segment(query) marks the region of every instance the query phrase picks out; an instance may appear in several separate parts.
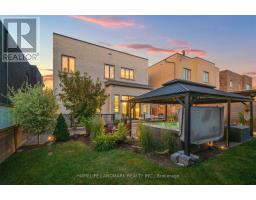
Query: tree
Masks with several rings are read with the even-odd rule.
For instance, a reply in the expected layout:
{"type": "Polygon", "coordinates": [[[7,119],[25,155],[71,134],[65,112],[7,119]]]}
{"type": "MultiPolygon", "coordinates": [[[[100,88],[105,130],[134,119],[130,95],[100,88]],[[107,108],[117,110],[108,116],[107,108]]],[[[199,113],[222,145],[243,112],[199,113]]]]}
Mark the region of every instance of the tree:
{"type": "Polygon", "coordinates": [[[12,103],[14,108],[12,112],[17,124],[21,126],[23,130],[29,133],[38,134],[38,144],[41,142],[39,137],[42,133],[53,130],[55,126],[57,115],[58,106],[56,100],[55,96],[53,94],[52,90],[47,89],[43,90],[42,84],[37,84],[33,86],[26,84],[24,86],[16,91],[10,88],[8,96],[12,103]]]}
{"type": "Polygon", "coordinates": [[[65,141],[69,139],[69,137],[70,133],[69,133],[67,125],[64,118],[62,114],[60,114],[57,120],[57,123],[53,134],[57,141],[65,141]]]}
{"type": "Polygon", "coordinates": [[[105,91],[102,87],[102,83],[98,79],[94,82],[92,78],[85,72],[82,76],[79,71],[70,74],[62,72],[58,74],[61,82],[60,85],[62,91],[59,95],[66,108],[70,111],[72,116],[80,121],[83,119],[91,119],[96,113],[97,108],[100,108],[105,102],[106,98],[105,91]]]}

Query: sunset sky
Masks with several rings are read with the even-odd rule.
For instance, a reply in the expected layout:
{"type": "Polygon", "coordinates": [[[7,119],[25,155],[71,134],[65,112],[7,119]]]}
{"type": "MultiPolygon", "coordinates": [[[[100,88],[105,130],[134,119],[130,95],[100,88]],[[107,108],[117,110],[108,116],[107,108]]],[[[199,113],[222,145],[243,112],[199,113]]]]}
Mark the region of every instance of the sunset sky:
{"type": "Polygon", "coordinates": [[[179,52],[184,49],[189,56],[200,56],[213,62],[221,69],[229,69],[242,74],[248,73],[256,75],[256,16],[39,16],[40,20],[40,49],[40,62],[37,64],[43,74],[48,74],[52,73],[52,33],[55,32],[90,42],[116,49],[148,58],[150,65],[176,52],[179,52]]]}

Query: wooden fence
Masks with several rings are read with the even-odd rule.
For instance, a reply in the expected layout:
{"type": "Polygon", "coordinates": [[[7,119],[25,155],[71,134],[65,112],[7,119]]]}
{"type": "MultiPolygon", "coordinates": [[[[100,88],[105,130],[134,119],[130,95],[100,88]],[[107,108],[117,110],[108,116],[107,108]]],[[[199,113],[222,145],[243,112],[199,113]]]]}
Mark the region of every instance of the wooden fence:
{"type": "Polygon", "coordinates": [[[26,142],[27,136],[27,135],[23,133],[21,129],[17,126],[11,126],[11,127],[0,129],[0,163],[2,162],[15,152],[16,152],[16,150],[26,142]]]}

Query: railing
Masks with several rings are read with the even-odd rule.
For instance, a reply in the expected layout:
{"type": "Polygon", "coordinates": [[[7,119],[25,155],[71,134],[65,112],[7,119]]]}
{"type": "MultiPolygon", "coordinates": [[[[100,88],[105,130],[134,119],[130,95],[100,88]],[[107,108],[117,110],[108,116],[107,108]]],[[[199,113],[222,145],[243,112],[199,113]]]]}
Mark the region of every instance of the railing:
{"type": "Polygon", "coordinates": [[[113,124],[115,120],[115,114],[98,114],[96,115],[100,117],[104,120],[105,124],[113,124]]]}

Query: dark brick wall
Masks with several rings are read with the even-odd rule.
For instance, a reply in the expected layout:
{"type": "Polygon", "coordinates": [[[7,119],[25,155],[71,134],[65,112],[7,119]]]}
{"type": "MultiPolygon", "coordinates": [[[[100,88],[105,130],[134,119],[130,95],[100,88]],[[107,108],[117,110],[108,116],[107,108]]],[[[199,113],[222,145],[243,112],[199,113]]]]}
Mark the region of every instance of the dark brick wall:
{"type": "Polygon", "coordinates": [[[245,90],[246,88],[246,84],[250,84],[248,85],[252,86],[252,78],[248,76],[244,75],[241,75],[228,70],[223,70],[225,71],[220,71],[220,90],[228,91],[229,92],[245,90]],[[232,87],[230,87],[230,81],[232,81],[232,87]]]}

